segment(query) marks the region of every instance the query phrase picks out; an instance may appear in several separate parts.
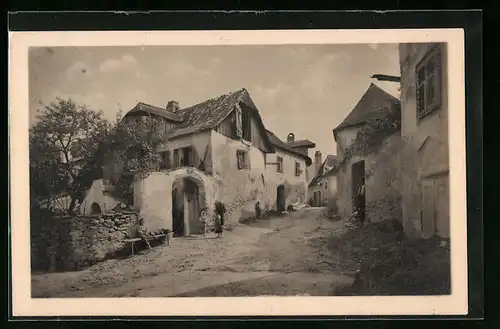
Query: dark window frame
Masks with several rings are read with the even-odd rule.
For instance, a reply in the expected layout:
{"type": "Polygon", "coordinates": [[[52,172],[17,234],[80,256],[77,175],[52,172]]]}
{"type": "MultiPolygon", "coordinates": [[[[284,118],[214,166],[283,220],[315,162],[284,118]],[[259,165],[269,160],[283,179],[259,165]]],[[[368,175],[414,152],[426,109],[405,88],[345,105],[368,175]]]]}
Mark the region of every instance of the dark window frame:
{"type": "Polygon", "coordinates": [[[277,156],[276,162],[277,164],[276,169],[277,167],[277,172],[282,173],[283,173],[284,169],[283,171],[283,157],[279,156],[277,156]]]}
{"type": "Polygon", "coordinates": [[[443,92],[442,83],[442,53],[439,47],[435,46],[430,49],[419,63],[415,66],[415,81],[416,111],[417,119],[419,121],[429,114],[440,108],[442,104],[442,96],[443,92]],[[429,71],[431,64],[435,65],[433,70],[429,71]],[[431,91],[434,94],[433,97],[428,95],[431,91]],[[435,85],[431,85],[432,81],[435,85]]]}
{"type": "Polygon", "coordinates": [[[239,171],[240,170],[250,169],[249,151],[245,150],[238,149],[236,152],[237,167],[239,171]]]}
{"type": "Polygon", "coordinates": [[[301,175],[301,169],[300,162],[296,161],[295,161],[295,175],[296,177],[300,177],[301,175]]]}
{"type": "Polygon", "coordinates": [[[177,148],[173,150],[173,165],[171,165],[175,168],[187,166],[193,166],[194,168],[194,152],[195,152],[194,148],[191,144],[190,146],[188,146],[177,148]]]}

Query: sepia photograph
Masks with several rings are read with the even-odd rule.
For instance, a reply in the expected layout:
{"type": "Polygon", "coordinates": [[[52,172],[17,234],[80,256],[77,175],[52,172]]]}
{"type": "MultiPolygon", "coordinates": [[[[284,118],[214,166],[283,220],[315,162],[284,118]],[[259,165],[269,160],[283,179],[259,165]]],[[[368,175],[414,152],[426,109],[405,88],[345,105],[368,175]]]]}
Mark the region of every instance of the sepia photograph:
{"type": "MultiPolygon", "coordinates": [[[[462,121],[453,129],[454,111],[464,111],[462,97],[452,97],[450,85],[456,84],[455,94],[463,94],[463,66],[453,80],[450,67],[455,56],[443,31],[442,38],[383,41],[368,36],[357,42],[289,42],[270,44],[221,43],[207,44],[117,44],[102,42],[95,44],[67,44],[41,41],[24,48],[27,73],[25,111],[29,173],[26,173],[26,241],[27,290],[33,302],[60,300],[60,304],[105,298],[111,303],[154,297],[166,298],[174,305],[201,297],[296,297],[295,307],[300,309],[302,298],[333,297],[338,308],[346,299],[396,297],[451,297],[455,284],[465,285],[459,297],[466,296],[466,265],[452,267],[452,252],[466,264],[465,214],[461,207],[452,213],[452,191],[465,194],[462,163],[452,163],[450,130],[463,130],[462,121]]],[[[457,203],[465,197],[456,194],[457,203]]]]}

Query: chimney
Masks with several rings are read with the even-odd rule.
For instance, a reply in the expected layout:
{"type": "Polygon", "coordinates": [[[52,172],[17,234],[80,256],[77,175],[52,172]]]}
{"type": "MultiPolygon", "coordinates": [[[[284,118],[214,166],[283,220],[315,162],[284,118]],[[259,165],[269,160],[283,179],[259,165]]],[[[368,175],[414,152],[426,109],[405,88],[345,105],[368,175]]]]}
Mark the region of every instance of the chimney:
{"type": "Polygon", "coordinates": [[[179,105],[177,101],[170,101],[167,103],[166,110],[176,113],[179,109],[179,105]]]}
{"type": "Polygon", "coordinates": [[[318,149],[315,153],[315,171],[317,175],[319,172],[319,170],[322,164],[322,154],[318,149]]]}
{"type": "Polygon", "coordinates": [[[287,137],[287,143],[293,143],[295,141],[295,137],[293,133],[289,133],[287,137]]]}

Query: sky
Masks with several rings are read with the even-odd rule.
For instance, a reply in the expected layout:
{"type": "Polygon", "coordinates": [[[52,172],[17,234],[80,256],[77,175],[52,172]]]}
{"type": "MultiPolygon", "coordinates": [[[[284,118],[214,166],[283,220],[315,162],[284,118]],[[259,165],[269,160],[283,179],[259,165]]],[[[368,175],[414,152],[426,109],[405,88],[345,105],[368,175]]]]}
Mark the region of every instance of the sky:
{"type": "Polygon", "coordinates": [[[38,110],[58,97],[72,99],[77,102],[102,111],[107,119],[114,120],[120,108],[124,114],[140,101],[163,108],[171,100],[178,101],[181,109],[220,95],[246,88],[261,114],[265,126],[284,140],[291,131],[297,139],[308,139],[316,143],[316,148],[324,154],[336,154],[336,147],[332,131],[351,111],[372,82],[393,95],[399,98],[398,83],[380,82],[369,78],[374,74],[400,75],[397,44],[371,44],[327,45],[216,46],[78,47],[32,48],[29,55],[30,124],[34,123],[38,110]]]}

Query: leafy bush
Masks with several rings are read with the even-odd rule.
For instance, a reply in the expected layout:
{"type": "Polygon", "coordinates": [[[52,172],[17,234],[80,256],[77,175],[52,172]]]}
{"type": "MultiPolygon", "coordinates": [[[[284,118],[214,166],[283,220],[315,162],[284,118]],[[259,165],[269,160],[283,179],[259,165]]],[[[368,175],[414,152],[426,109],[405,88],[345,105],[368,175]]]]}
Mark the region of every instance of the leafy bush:
{"type": "Polygon", "coordinates": [[[220,215],[221,217],[221,225],[224,225],[224,216],[227,210],[225,204],[221,201],[216,201],[214,205],[214,211],[216,215],[220,215]]]}

